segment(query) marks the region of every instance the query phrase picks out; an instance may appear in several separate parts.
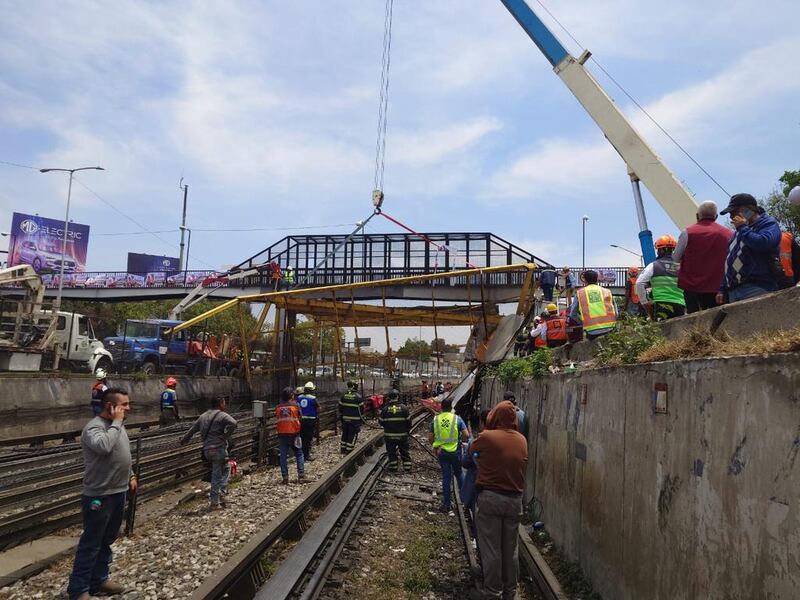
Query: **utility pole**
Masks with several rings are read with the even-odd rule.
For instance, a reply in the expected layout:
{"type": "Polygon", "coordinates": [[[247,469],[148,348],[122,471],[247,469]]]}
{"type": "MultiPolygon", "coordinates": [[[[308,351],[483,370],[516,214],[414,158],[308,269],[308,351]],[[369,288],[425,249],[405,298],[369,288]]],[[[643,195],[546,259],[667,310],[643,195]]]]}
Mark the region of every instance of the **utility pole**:
{"type": "Polygon", "coordinates": [[[187,206],[188,184],[182,184],[183,178],[181,178],[181,182],[179,184],[179,188],[183,190],[183,202],[182,219],[180,229],[181,233],[180,244],[179,267],[180,272],[184,270],[184,238],[186,230],[186,216],[187,206]]]}
{"type": "Polygon", "coordinates": [[[582,271],[586,271],[585,252],[585,241],[586,223],[590,218],[585,214],[582,218],[582,271]]]}

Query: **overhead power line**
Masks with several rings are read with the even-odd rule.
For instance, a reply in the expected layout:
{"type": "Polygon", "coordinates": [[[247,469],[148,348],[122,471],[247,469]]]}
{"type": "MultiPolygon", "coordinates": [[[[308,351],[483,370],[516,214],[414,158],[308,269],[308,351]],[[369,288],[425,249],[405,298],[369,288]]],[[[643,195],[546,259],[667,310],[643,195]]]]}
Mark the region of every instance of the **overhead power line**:
{"type": "MultiPolygon", "coordinates": [[[[292,231],[316,229],[328,229],[349,226],[353,223],[340,223],[342,224],[318,225],[310,226],[270,228],[266,227],[238,228],[190,228],[193,233],[213,233],[236,232],[260,232],[283,231],[292,231]]],[[[116,232],[95,233],[94,236],[130,236],[156,234],[169,233],[176,233],[180,231],[179,229],[172,229],[168,230],[116,232]]]]}
{"type": "MultiPolygon", "coordinates": [[[[111,202],[103,197],[84,183],[75,176],[74,181],[78,183],[95,197],[120,215],[128,220],[141,229],[145,233],[150,235],[157,239],[170,248],[179,248],[178,244],[173,244],[163,238],[155,232],[150,230],[138,221],[118,208],[111,202]]],[[[214,266],[199,258],[192,256],[194,260],[214,270],[214,266]]]]}
{"type": "Polygon", "coordinates": [[[0,164],[2,164],[19,168],[29,169],[36,170],[40,170],[36,167],[30,166],[8,161],[0,160],[0,164]]]}

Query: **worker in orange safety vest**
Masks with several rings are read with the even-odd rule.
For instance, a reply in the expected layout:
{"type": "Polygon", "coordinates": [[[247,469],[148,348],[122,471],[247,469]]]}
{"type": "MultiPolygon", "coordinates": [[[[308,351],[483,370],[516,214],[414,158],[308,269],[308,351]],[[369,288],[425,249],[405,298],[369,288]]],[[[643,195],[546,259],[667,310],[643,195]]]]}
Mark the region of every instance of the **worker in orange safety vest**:
{"type": "Polygon", "coordinates": [[[291,387],[287,387],[282,390],[281,399],[275,410],[276,428],[279,444],[279,458],[283,484],[289,484],[288,469],[288,454],[291,449],[295,457],[298,474],[298,483],[306,481],[304,473],[304,459],[302,450],[301,425],[301,411],[295,400],[295,392],[291,387]]]}
{"type": "Polygon", "coordinates": [[[646,312],[640,301],[636,288],[636,284],[640,271],[639,267],[632,266],[628,268],[625,295],[625,312],[630,315],[635,316],[646,316],[646,312]]]}
{"type": "Polygon", "coordinates": [[[783,277],[779,278],[778,285],[782,289],[794,286],[800,278],[800,246],[795,239],[793,234],[787,231],[782,231],[779,247],[779,257],[781,268],[783,272],[783,277]]]}

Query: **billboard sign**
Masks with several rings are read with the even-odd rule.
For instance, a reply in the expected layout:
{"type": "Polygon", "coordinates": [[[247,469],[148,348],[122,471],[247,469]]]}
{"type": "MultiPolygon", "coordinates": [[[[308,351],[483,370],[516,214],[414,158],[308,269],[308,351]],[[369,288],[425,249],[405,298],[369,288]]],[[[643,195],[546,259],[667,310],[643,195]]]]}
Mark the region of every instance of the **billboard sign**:
{"type": "Polygon", "coordinates": [[[8,266],[30,264],[38,273],[56,273],[60,271],[63,256],[65,273],[85,272],[89,234],[89,226],[70,222],[67,232],[66,248],[63,248],[64,230],[64,221],[51,219],[38,216],[14,212],[12,218],[8,256],[8,266]]]}
{"type": "Polygon", "coordinates": [[[160,256],[154,255],[134,253],[129,252],[127,256],[127,273],[133,273],[142,274],[162,272],[174,272],[179,271],[179,259],[175,257],[160,256]]]}

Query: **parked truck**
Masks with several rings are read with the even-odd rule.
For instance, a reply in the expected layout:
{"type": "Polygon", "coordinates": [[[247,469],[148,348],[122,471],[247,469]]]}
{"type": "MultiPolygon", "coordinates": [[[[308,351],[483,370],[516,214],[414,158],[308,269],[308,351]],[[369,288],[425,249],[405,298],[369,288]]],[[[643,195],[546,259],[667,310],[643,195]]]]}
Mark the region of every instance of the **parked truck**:
{"type": "Polygon", "coordinates": [[[44,301],[44,287],[41,278],[32,265],[21,265],[0,270],[0,284],[4,293],[0,294],[0,371],[35,371],[63,366],[65,362],[70,368],[93,372],[99,368],[109,369],[112,362],[112,356],[95,337],[91,321],[82,314],[60,311],[44,301]]]}
{"type": "Polygon", "coordinates": [[[122,372],[131,372],[140,371],[147,374],[153,374],[163,372],[183,372],[196,375],[238,375],[241,370],[241,362],[238,350],[230,338],[224,335],[221,344],[214,336],[201,332],[193,336],[186,330],[172,334],[171,330],[183,321],[168,319],[156,319],[134,320],[127,320],[119,335],[105,338],[104,343],[111,353],[113,360],[114,368],[122,372]]]}
{"type": "Polygon", "coordinates": [[[94,372],[98,369],[111,370],[113,361],[112,354],[105,348],[103,342],[96,338],[93,325],[91,319],[84,315],[77,313],[59,311],[54,334],[54,344],[57,346],[61,365],[66,363],[71,369],[85,371],[94,372]]]}

